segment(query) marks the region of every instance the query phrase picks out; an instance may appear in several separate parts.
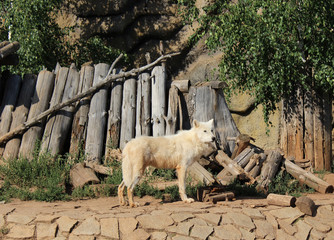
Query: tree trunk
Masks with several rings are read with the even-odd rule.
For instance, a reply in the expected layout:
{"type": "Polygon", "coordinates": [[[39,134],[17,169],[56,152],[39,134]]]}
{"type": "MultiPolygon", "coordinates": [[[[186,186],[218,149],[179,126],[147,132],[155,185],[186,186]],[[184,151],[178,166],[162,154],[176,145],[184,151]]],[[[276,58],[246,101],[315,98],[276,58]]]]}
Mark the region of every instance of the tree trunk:
{"type": "MultiPolygon", "coordinates": [[[[36,90],[34,95],[32,99],[32,103],[27,120],[27,121],[31,120],[37,116],[48,108],[54,84],[55,77],[54,73],[44,70],[39,73],[37,80],[36,90]]],[[[41,139],[43,131],[44,125],[44,121],[41,121],[34,126],[29,128],[23,135],[22,142],[20,148],[20,155],[24,157],[31,158],[31,155],[35,147],[36,141],[41,139]]]]}
{"type": "Polygon", "coordinates": [[[306,159],[310,160],[313,167],[314,167],[315,162],[314,155],[314,120],[313,115],[314,117],[313,101],[314,95],[313,97],[312,91],[306,91],[304,99],[305,99],[304,108],[305,128],[304,142],[305,146],[305,159],[306,159]]]}
{"type": "Polygon", "coordinates": [[[152,116],[153,132],[153,136],[161,136],[165,135],[165,122],[164,117],[166,113],[166,78],[164,70],[163,72],[163,67],[159,66],[156,66],[152,71],[152,112],[151,110],[152,116]]]}
{"type": "Polygon", "coordinates": [[[188,95],[189,99],[187,101],[188,112],[191,120],[195,119],[199,121],[207,121],[211,119],[214,119],[217,138],[220,142],[220,146],[223,151],[231,155],[235,145],[235,141],[227,141],[227,137],[236,137],[240,134],[237,128],[229,110],[226,103],[223,92],[221,88],[213,88],[221,86],[221,85],[210,82],[205,84],[207,85],[196,87],[191,87],[188,95]]]}
{"type": "Polygon", "coordinates": [[[128,141],[135,137],[136,112],[136,87],[137,83],[136,79],[131,78],[133,79],[129,79],[124,82],[123,96],[122,111],[121,125],[120,142],[120,148],[123,149],[128,141]]]}
{"type": "MultiPolygon", "coordinates": [[[[110,150],[119,147],[120,140],[121,118],[122,103],[123,87],[123,82],[113,82],[111,85],[111,94],[110,105],[108,121],[107,126],[106,149],[106,159],[109,159],[110,155],[110,150]]],[[[116,73],[117,70],[113,71],[116,73]]]]}
{"type": "Polygon", "coordinates": [[[306,171],[296,165],[290,161],[289,160],[285,160],[284,164],[285,164],[286,171],[302,183],[305,184],[310,187],[321,193],[333,193],[333,186],[312,174],[312,173],[306,171]]]}
{"type": "MultiPolygon", "coordinates": [[[[108,89],[106,85],[93,95],[91,102],[89,113],[85,151],[87,156],[87,161],[95,161],[99,164],[103,155],[105,140],[106,121],[108,89]]],[[[95,66],[93,85],[94,86],[100,83],[105,78],[107,74],[109,69],[109,65],[101,63],[95,66]]]]}
{"type": "MultiPolygon", "coordinates": [[[[31,99],[34,93],[36,85],[37,76],[32,74],[25,74],[23,80],[23,81],[18,100],[16,105],[17,105],[13,114],[13,119],[10,130],[14,129],[26,121],[31,103],[31,99]]],[[[21,137],[16,137],[7,142],[4,153],[3,155],[5,159],[14,158],[18,157],[21,141],[21,137]]]]}
{"type": "Polygon", "coordinates": [[[250,143],[251,137],[246,134],[240,134],[236,139],[236,145],[232,154],[231,159],[235,159],[244,149],[248,147],[250,143]]]}
{"type": "MultiPolygon", "coordinates": [[[[74,116],[72,127],[71,140],[69,153],[73,155],[77,153],[81,146],[83,150],[85,146],[85,139],[87,130],[88,116],[89,108],[91,98],[92,97],[88,96],[81,99],[76,108],[76,112],[74,116]]],[[[88,90],[92,85],[94,77],[94,66],[82,66],[80,73],[80,81],[79,85],[78,94],[82,93],[88,90]]]]}

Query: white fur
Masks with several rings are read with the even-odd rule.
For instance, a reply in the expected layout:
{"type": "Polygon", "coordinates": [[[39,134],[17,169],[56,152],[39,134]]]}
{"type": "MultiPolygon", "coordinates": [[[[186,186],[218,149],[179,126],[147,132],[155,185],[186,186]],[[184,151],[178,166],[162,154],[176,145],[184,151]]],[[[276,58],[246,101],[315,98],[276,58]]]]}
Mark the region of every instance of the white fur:
{"type": "Polygon", "coordinates": [[[147,166],[153,166],[157,168],[176,169],[179,182],[179,190],[181,199],[185,202],[193,202],[194,200],[186,196],[185,189],[185,177],[187,169],[193,162],[203,156],[207,156],[216,150],[213,119],[207,122],[199,122],[195,120],[193,122],[193,127],[189,130],[180,131],[175,135],[159,137],[146,137],[148,136],[139,137],[128,142],[123,151],[123,160],[122,164],[123,180],[118,189],[118,194],[121,205],[125,205],[125,203],[123,192],[126,185],[128,192],[129,203],[131,207],[137,206],[136,205],[133,200],[133,190],[143,174],[147,166]]]}

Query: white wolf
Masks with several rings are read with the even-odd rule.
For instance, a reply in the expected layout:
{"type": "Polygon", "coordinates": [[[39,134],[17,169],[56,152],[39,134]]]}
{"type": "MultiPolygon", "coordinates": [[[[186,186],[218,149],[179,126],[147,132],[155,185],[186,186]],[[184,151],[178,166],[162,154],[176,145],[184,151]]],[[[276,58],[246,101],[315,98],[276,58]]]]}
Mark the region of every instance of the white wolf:
{"type": "Polygon", "coordinates": [[[194,199],[188,198],[185,192],[185,180],[187,168],[196,160],[203,156],[207,156],[217,150],[215,141],[214,126],[213,118],[209,122],[199,122],[196,120],[193,121],[193,127],[189,130],[180,131],[174,135],[158,137],[152,137],[144,136],[133,139],[126,144],[122,154],[122,166],[123,180],[118,188],[118,194],[120,205],[125,205],[125,201],[123,192],[126,185],[128,195],[129,205],[132,207],[139,205],[133,201],[133,190],[143,174],[147,166],[152,166],[158,168],[176,169],[178,178],[179,191],[182,201],[189,203],[194,202],[194,199]]]}

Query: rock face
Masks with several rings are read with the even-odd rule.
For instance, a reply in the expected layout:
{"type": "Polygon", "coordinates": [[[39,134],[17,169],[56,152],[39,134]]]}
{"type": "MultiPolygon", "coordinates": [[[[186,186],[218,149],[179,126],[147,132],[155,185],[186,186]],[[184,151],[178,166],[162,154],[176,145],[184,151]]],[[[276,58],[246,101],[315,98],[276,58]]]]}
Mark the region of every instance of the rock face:
{"type": "MultiPolygon", "coordinates": [[[[191,25],[183,25],[176,2],[173,0],[140,0],[136,1],[124,0],[113,1],[107,0],[93,1],[95,0],[67,0],[59,14],[57,20],[61,27],[73,27],[74,31],[72,35],[73,40],[82,39],[86,39],[97,35],[105,39],[112,47],[121,49],[134,56],[135,65],[138,66],[146,63],[145,53],[149,51],[152,60],[160,56],[159,45],[162,40],[165,52],[180,52],[182,54],[168,61],[168,73],[172,80],[189,79],[192,84],[202,81],[206,81],[219,80],[217,69],[222,55],[222,52],[211,53],[205,48],[204,40],[197,43],[194,47],[190,48],[188,42],[189,38],[194,32],[197,27],[196,22],[191,25]]],[[[260,147],[267,148],[274,148],[278,146],[279,121],[280,117],[278,112],[269,120],[274,124],[270,128],[270,135],[266,134],[266,126],[263,120],[261,105],[258,109],[251,107],[245,112],[241,113],[237,111],[232,115],[241,133],[247,134],[253,137],[257,140],[255,144],[260,147]]],[[[241,97],[238,95],[231,98],[230,107],[237,110],[252,101],[248,95],[241,97]]],[[[197,0],[195,5],[200,6],[206,5],[206,1],[197,0]]]]}

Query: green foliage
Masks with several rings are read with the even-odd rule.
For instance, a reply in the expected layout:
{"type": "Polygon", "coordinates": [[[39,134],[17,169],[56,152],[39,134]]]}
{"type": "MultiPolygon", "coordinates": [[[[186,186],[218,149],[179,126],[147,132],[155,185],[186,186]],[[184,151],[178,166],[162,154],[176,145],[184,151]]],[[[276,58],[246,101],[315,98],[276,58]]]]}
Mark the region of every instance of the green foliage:
{"type": "Polygon", "coordinates": [[[221,80],[226,81],[231,88],[226,90],[228,95],[233,91],[245,91],[256,96],[256,105],[262,104],[266,122],[269,122],[269,114],[274,111],[277,102],[294,94],[297,88],[308,90],[312,88],[322,93],[326,92],[332,95],[334,86],[334,58],[332,53],[334,49],[333,43],[334,39],[333,29],[334,23],[334,1],[314,1],[310,0],[302,1],[275,1],[253,0],[241,0],[236,3],[225,0],[216,0],[201,10],[197,9],[193,0],[178,0],[186,23],[198,22],[201,26],[192,37],[192,41],[196,41],[204,36],[207,47],[213,51],[220,50],[224,52],[220,65],[220,72],[221,80]]]}
{"type": "Polygon", "coordinates": [[[38,72],[43,65],[52,70],[55,66],[57,61],[62,62],[65,60],[66,52],[64,37],[66,33],[65,30],[60,29],[55,20],[55,13],[60,6],[63,0],[32,0],[28,1],[22,0],[3,0],[0,10],[2,17],[0,17],[4,24],[2,26],[1,32],[2,32],[0,40],[8,40],[3,38],[6,34],[10,35],[10,41],[17,41],[20,43],[21,47],[18,52],[20,59],[20,63],[16,70],[20,72],[38,72]]]}
{"type": "Polygon", "coordinates": [[[298,197],[303,193],[313,193],[315,189],[312,189],[305,185],[300,185],[299,181],[294,178],[284,170],[281,170],[269,185],[268,190],[268,194],[271,193],[281,194],[285,195],[286,194],[298,197]]]}

